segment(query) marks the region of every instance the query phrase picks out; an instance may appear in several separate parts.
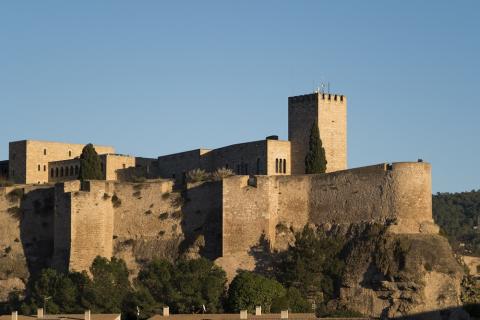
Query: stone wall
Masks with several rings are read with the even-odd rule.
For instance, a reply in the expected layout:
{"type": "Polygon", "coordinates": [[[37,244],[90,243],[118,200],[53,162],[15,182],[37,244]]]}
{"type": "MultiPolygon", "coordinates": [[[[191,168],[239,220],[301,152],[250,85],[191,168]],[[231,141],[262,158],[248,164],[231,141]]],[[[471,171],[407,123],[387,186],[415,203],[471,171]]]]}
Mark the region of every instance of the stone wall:
{"type": "Polygon", "coordinates": [[[34,274],[51,263],[53,248],[53,207],[54,201],[52,188],[37,187],[19,185],[11,187],[0,188],[0,301],[4,301],[11,290],[23,290],[30,274],[34,274]]]}
{"type": "Polygon", "coordinates": [[[61,270],[88,270],[93,260],[97,255],[107,257],[117,256],[125,260],[133,275],[142,264],[156,257],[172,260],[182,254],[196,250],[195,254],[206,256],[213,259],[219,256],[221,239],[220,231],[220,204],[217,200],[220,193],[220,183],[208,183],[193,185],[181,193],[173,191],[173,182],[169,180],[157,180],[140,183],[135,183],[100,181],[88,181],[82,191],[78,180],[56,185],[56,200],[55,243],[54,266],[61,270]],[[199,243],[199,237],[201,244],[196,249],[192,247],[199,243]]]}
{"type": "Polygon", "coordinates": [[[431,210],[431,186],[430,165],[426,163],[395,163],[391,165],[385,164],[319,175],[275,176],[259,176],[252,180],[242,176],[231,177],[223,181],[223,255],[229,255],[239,252],[247,252],[258,243],[263,234],[275,248],[276,236],[276,229],[284,227],[298,230],[308,223],[321,224],[329,223],[342,224],[350,224],[368,222],[375,222],[390,225],[391,232],[402,233],[434,233],[438,231],[434,226],[431,210]]]}

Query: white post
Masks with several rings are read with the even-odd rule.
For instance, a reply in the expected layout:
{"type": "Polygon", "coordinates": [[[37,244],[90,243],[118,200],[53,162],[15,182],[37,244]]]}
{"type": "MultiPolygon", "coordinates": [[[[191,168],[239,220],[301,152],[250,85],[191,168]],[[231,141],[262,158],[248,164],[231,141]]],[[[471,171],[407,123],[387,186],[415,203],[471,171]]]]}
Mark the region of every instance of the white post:
{"type": "Polygon", "coordinates": [[[169,315],[169,308],[170,307],[166,306],[164,307],[163,308],[163,317],[168,317],[169,315]]]}
{"type": "Polygon", "coordinates": [[[240,319],[247,319],[248,315],[247,310],[241,310],[240,313],[240,319]]]}
{"type": "Polygon", "coordinates": [[[84,320],[91,320],[91,312],[90,310],[86,310],[84,313],[84,320]]]}
{"type": "Polygon", "coordinates": [[[37,311],[37,318],[44,318],[44,309],[42,308],[38,308],[37,311]]]}
{"type": "Polygon", "coordinates": [[[18,311],[13,311],[11,315],[11,320],[18,320],[18,311]]]}
{"type": "Polygon", "coordinates": [[[255,314],[256,316],[260,316],[262,313],[262,307],[260,306],[256,306],[255,314]]]}
{"type": "Polygon", "coordinates": [[[281,312],[281,319],[288,319],[288,310],[284,310],[282,311],[281,312]]]}

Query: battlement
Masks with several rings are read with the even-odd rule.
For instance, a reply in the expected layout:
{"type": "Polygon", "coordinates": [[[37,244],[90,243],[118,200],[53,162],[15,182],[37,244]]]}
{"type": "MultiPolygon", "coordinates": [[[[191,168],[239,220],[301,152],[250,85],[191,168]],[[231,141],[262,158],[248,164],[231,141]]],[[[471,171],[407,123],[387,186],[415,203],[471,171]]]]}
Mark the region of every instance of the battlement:
{"type": "Polygon", "coordinates": [[[288,100],[289,104],[292,103],[303,103],[305,102],[322,100],[327,101],[331,101],[341,103],[346,103],[346,96],[338,94],[334,94],[326,93],[315,92],[315,93],[289,97],[288,100]]]}

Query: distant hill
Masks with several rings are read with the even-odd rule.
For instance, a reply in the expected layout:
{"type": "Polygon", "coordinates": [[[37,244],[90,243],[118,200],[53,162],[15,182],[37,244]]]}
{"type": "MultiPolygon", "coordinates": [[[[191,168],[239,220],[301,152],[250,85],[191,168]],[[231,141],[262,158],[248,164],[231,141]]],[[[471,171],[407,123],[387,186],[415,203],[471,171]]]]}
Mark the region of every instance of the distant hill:
{"type": "Polygon", "coordinates": [[[441,228],[441,233],[446,236],[455,251],[462,254],[480,256],[480,190],[473,190],[469,192],[455,193],[438,193],[433,196],[433,216],[435,221],[441,228]]]}

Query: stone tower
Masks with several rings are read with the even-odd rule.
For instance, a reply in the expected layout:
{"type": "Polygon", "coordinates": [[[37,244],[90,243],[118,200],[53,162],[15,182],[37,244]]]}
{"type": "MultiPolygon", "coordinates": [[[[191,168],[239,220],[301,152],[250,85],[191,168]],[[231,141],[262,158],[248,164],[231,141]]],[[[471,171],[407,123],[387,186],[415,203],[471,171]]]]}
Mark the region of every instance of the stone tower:
{"type": "Polygon", "coordinates": [[[318,120],[319,131],[322,142],[325,149],[327,162],[327,172],[342,170],[347,169],[347,104],[346,97],[342,95],[321,93],[314,93],[305,95],[289,97],[288,102],[288,125],[289,139],[291,143],[291,174],[305,174],[305,157],[308,150],[309,136],[311,128],[315,120],[318,120]]]}

